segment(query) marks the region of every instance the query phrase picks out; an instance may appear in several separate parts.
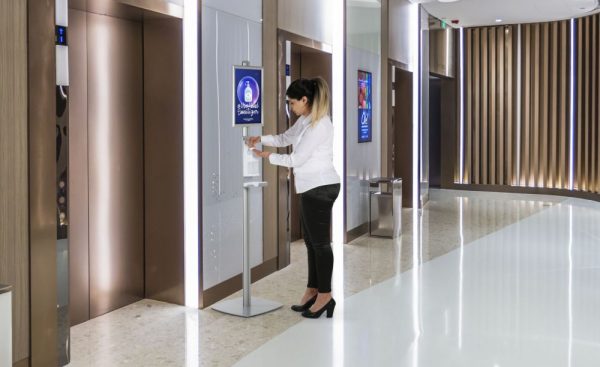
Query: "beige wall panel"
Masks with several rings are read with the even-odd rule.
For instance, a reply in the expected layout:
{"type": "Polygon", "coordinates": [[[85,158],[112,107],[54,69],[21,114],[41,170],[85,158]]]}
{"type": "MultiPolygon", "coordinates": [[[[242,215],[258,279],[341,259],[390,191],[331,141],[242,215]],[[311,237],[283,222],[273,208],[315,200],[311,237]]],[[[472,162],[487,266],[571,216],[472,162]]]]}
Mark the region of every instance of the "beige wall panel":
{"type": "Polygon", "coordinates": [[[505,120],[505,105],[504,101],[505,85],[505,67],[504,44],[505,40],[504,36],[506,28],[502,27],[497,30],[497,76],[496,80],[497,92],[497,105],[496,109],[497,113],[497,125],[498,129],[497,150],[498,153],[497,158],[497,183],[501,185],[506,184],[505,177],[505,152],[504,148],[505,120]]]}
{"type": "Polygon", "coordinates": [[[549,117],[549,90],[550,86],[549,79],[549,37],[550,23],[545,23],[541,25],[541,76],[540,78],[541,88],[540,121],[540,135],[539,166],[537,185],[539,187],[546,187],[546,183],[548,175],[548,134],[551,123],[549,117]]]}
{"type": "Polygon", "coordinates": [[[488,184],[488,173],[489,141],[488,137],[489,119],[488,100],[489,102],[489,87],[488,83],[489,77],[489,65],[488,52],[489,48],[488,29],[484,27],[481,31],[481,95],[480,99],[481,107],[481,118],[480,122],[481,130],[480,146],[481,156],[481,184],[488,184]]]}
{"type": "Polygon", "coordinates": [[[30,364],[34,367],[54,366],[57,362],[57,265],[56,179],[56,87],[55,46],[52,34],[55,27],[54,1],[41,2],[29,2],[28,13],[28,66],[29,156],[29,180],[30,288],[30,313],[30,364]]]}
{"type": "Polygon", "coordinates": [[[558,85],[559,81],[558,62],[559,32],[558,33],[559,25],[558,21],[551,24],[550,34],[551,40],[551,52],[550,59],[551,65],[549,83],[550,81],[550,121],[549,144],[549,168],[548,187],[557,187],[557,174],[558,134],[558,118],[559,114],[558,103],[558,85]]]}
{"type": "Polygon", "coordinates": [[[520,162],[521,172],[519,173],[520,181],[520,185],[524,186],[528,185],[530,156],[529,152],[531,148],[530,136],[532,100],[531,89],[531,69],[532,57],[531,53],[532,45],[531,41],[532,39],[531,25],[523,25],[522,32],[523,37],[522,44],[525,49],[522,53],[523,57],[522,68],[522,75],[523,79],[522,84],[524,90],[522,93],[523,99],[521,123],[522,130],[521,137],[521,146],[517,149],[521,149],[520,162]]]}
{"type": "Polygon", "coordinates": [[[535,187],[537,183],[539,169],[540,159],[539,153],[540,149],[540,92],[541,91],[540,84],[540,24],[535,24],[533,31],[533,42],[534,48],[533,52],[532,65],[533,83],[532,87],[533,91],[533,102],[532,111],[533,113],[530,145],[531,159],[528,185],[531,187],[535,187]]]}
{"type": "Polygon", "coordinates": [[[0,38],[0,117],[0,174],[0,248],[0,283],[12,285],[13,315],[13,355],[15,363],[29,356],[29,289],[28,194],[27,190],[28,186],[27,103],[27,5],[25,1],[17,0],[1,0],[0,5],[0,23],[4,29],[10,29],[10,32],[3,32],[0,38]]]}
{"type": "Polygon", "coordinates": [[[512,123],[515,121],[514,104],[515,89],[514,91],[515,84],[513,83],[514,77],[513,72],[515,63],[513,59],[514,42],[513,38],[515,27],[511,27],[505,37],[505,60],[506,70],[505,81],[506,87],[505,91],[506,111],[506,126],[505,145],[507,168],[507,182],[511,184],[518,184],[515,180],[516,173],[514,167],[515,148],[513,144],[513,135],[515,131],[512,123]]]}
{"type": "Polygon", "coordinates": [[[568,181],[568,138],[567,134],[569,134],[567,113],[569,109],[567,102],[568,96],[566,86],[569,82],[568,72],[569,68],[569,60],[566,52],[569,34],[568,29],[569,29],[566,22],[561,22],[560,27],[560,47],[561,51],[560,56],[560,84],[561,86],[559,94],[560,113],[559,118],[559,135],[560,139],[559,148],[559,175],[558,179],[560,188],[568,188],[568,181]]]}

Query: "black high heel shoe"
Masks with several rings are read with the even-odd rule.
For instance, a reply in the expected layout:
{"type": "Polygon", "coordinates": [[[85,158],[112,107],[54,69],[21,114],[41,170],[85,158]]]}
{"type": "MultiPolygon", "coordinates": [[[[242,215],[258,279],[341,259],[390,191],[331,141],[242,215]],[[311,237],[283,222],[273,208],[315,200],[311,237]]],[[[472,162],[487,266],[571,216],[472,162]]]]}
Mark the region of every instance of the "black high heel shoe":
{"type": "Polygon", "coordinates": [[[326,305],[319,310],[314,312],[310,311],[310,309],[305,310],[302,314],[303,317],[307,318],[316,319],[320,317],[326,310],[327,312],[327,318],[331,318],[333,315],[336,304],[335,300],[332,298],[326,305]]]}
{"type": "Polygon", "coordinates": [[[314,296],[314,297],[308,300],[305,304],[301,305],[295,305],[291,306],[291,309],[296,312],[303,312],[309,309],[315,302],[317,298],[317,295],[314,296]]]}

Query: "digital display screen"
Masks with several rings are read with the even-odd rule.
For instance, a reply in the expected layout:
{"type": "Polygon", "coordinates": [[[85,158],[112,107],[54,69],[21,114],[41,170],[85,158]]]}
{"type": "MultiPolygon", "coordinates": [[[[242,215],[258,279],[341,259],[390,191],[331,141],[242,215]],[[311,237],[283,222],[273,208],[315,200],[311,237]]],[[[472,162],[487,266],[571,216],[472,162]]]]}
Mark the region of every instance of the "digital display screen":
{"type": "Polygon", "coordinates": [[[55,41],[56,45],[60,45],[67,46],[67,28],[63,26],[56,26],[55,31],[55,41]]]}
{"type": "Polygon", "coordinates": [[[256,125],[261,125],[263,112],[262,99],[262,68],[242,66],[234,66],[234,73],[233,93],[234,101],[234,119],[233,126],[256,125]]]}
{"type": "Polygon", "coordinates": [[[372,142],[372,73],[359,70],[358,73],[358,143],[372,142]]]}

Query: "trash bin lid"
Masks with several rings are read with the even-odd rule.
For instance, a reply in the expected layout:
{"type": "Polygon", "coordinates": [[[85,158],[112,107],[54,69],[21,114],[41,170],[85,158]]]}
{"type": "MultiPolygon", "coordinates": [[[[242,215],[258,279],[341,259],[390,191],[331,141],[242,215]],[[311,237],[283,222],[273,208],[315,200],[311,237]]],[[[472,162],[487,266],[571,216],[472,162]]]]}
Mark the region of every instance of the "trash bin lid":
{"type": "Polygon", "coordinates": [[[11,291],[12,287],[9,285],[0,284],[0,294],[6,293],[11,291]]]}

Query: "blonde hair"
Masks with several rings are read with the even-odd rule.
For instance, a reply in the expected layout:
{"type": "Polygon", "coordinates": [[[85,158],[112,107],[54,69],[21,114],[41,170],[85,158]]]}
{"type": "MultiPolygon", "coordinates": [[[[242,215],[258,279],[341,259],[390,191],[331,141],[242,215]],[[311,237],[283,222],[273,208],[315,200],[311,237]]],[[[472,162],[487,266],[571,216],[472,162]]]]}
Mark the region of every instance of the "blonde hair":
{"type": "Polygon", "coordinates": [[[311,80],[314,84],[314,95],[311,107],[311,126],[313,127],[324,117],[329,115],[330,109],[330,92],[329,87],[326,81],[321,77],[317,77],[311,80]]]}

